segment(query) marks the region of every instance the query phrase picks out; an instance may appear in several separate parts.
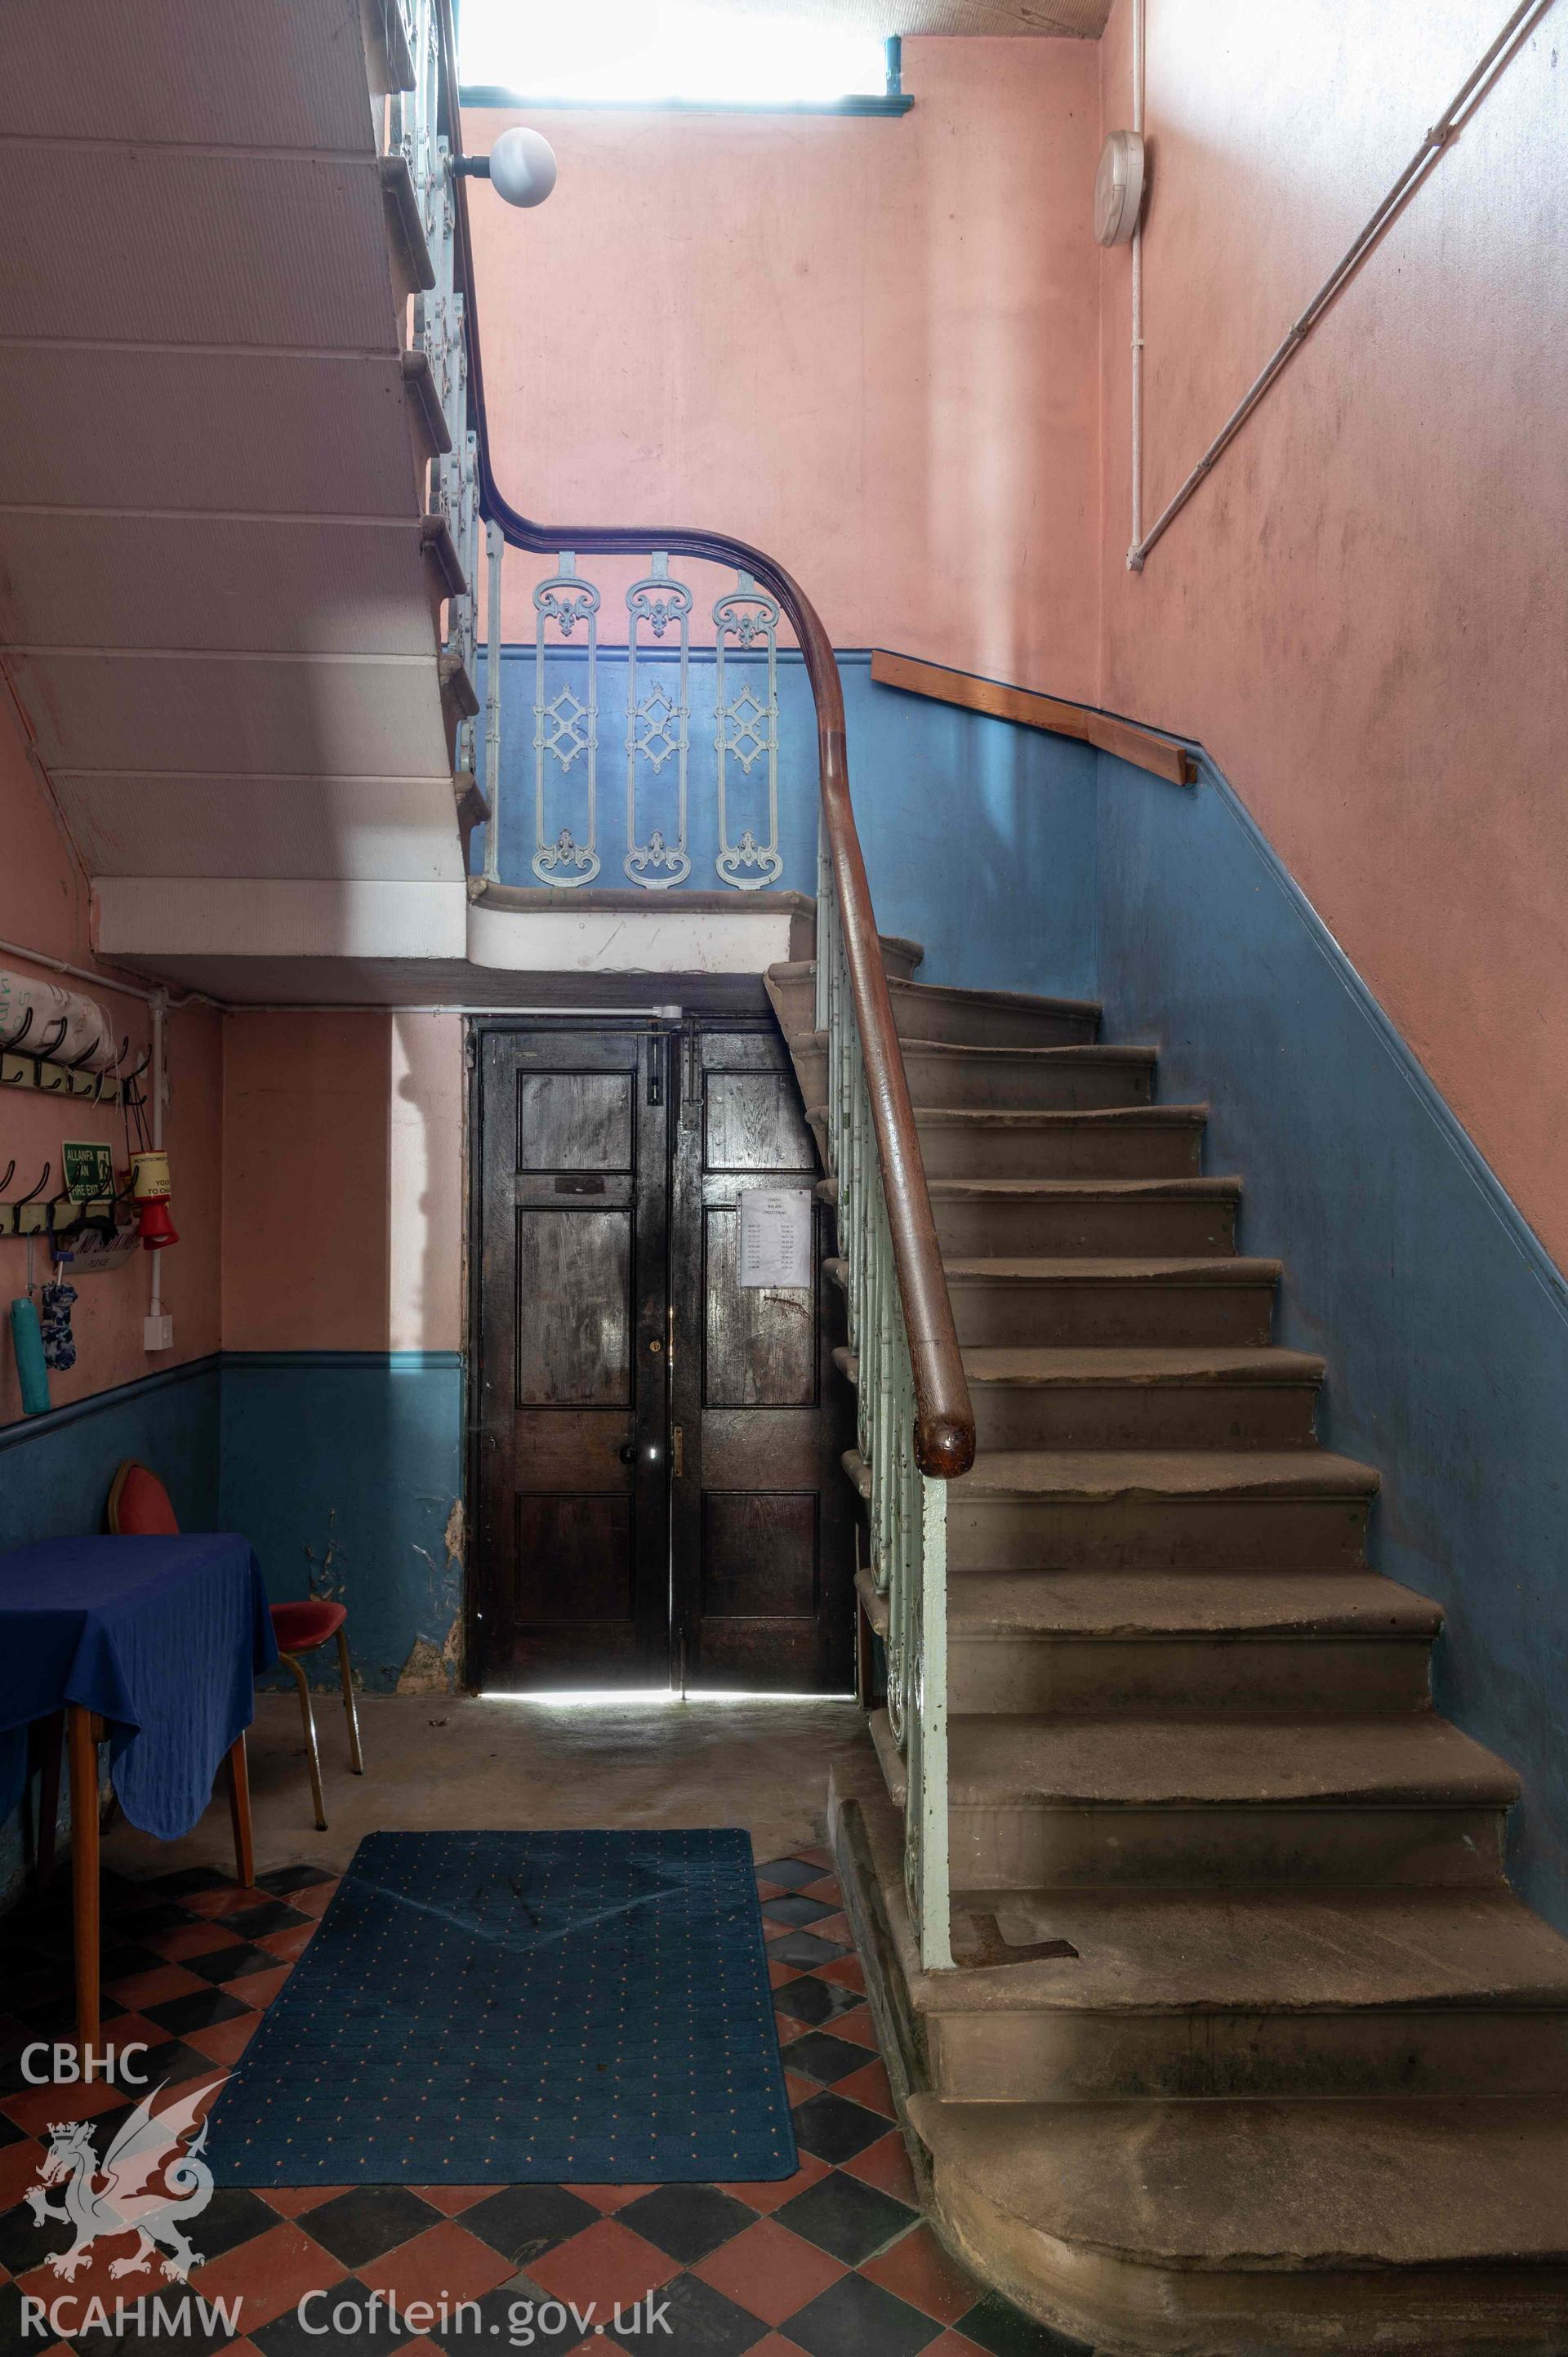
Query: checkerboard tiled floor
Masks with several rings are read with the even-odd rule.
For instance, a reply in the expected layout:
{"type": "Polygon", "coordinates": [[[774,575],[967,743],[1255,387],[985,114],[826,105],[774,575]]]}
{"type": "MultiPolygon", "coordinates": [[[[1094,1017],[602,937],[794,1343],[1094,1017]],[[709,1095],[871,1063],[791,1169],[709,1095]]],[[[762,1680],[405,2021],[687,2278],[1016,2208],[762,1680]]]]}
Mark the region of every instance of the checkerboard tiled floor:
{"type": "MultiPolygon", "coordinates": [[[[130,2098],[115,2087],[28,2086],[18,2060],[28,2040],[69,2034],[69,1917],[59,1900],[10,1917],[0,2007],[0,2351],[97,2357],[128,2347],[283,2357],[311,2351],[476,2352],[479,2347],[669,2352],[667,2357],[1062,2357],[1081,2348],[1046,2331],[965,2275],[924,2225],[864,1993],[864,1977],[826,1852],[811,1851],[758,1867],[777,2014],[802,2165],[792,2179],[772,2184],[219,2190],[191,2233],[205,2259],[190,2287],[209,2298],[241,2297],[244,2339],[194,2329],[175,2339],[79,2331],[69,2341],[22,2333],[22,2296],[77,2295],[83,2304],[179,2290],[151,2275],[112,2280],[109,2266],[133,2247],[129,2238],[102,2242],[69,2287],[42,2261],[68,2240],[63,2225],[37,2226],[21,2195],[34,2180],[48,2122],[123,2112],[130,2098]],[[368,2319],[376,2289],[410,2302],[476,2301],[461,2332],[415,2334],[383,2321],[338,2335],[329,2319],[339,2303],[368,2319]],[[592,2302],[611,2330],[540,2330],[527,2345],[516,2340],[521,2311],[543,2309],[545,2323],[592,2302]],[[614,2303],[626,2319],[648,2292],[671,2329],[614,2334],[614,2303]],[[324,2334],[302,2330],[296,2303],[317,2287],[333,2294],[309,2312],[324,2334]]],[[[200,1868],[139,1884],[105,1878],[105,2043],[148,2042],[148,2068],[168,2084],[233,2063],[310,1938],[336,1880],[302,1866],[262,1876],[259,1894],[200,1868]]]]}

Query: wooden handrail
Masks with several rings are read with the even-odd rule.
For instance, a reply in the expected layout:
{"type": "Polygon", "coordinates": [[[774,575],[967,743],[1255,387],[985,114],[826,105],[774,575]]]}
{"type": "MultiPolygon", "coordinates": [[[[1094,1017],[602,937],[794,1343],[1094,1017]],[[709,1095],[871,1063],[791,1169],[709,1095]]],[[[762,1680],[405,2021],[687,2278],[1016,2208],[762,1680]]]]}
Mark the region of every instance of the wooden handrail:
{"type": "MultiPolygon", "coordinates": [[[[822,829],[839,895],[842,931],[872,1110],[917,1399],[916,1453],[922,1472],[942,1480],[962,1475],[974,1460],[975,1426],[929,1195],[904,1063],[850,794],[842,684],[831,640],[813,606],[794,578],[768,554],[728,535],[701,529],[540,524],[523,516],[506,500],[496,481],[488,439],[467,207],[467,178],[453,181],[457,210],[456,250],[467,321],[470,410],[477,436],[481,511],[512,546],[538,553],[643,554],[653,548],[718,563],[749,575],[778,598],[795,632],[816,706],[822,829]]],[[[454,155],[462,151],[450,0],[441,0],[442,75],[447,133],[454,155]]]]}
{"type": "Polygon", "coordinates": [[[993,717],[1083,741],[1177,785],[1193,785],[1197,780],[1197,763],[1184,746],[1140,725],[1119,719],[1093,708],[878,648],[872,652],[871,672],[873,682],[993,717]]]}

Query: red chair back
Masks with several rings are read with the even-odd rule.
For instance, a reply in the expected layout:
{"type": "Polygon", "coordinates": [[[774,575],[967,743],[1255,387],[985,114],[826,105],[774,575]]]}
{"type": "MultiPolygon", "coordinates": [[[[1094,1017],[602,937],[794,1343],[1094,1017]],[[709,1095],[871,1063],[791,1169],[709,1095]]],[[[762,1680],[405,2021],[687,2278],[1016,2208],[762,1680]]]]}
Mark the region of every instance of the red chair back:
{"type": "Polygon", "coordinates": [[[180,1527],[166,1490],[156,1475],[135,1460],[124,1460],[119,1467],[109,1495],[106,1518],[112,1535],[151,1535],[177,1534],[180,1527]]]}

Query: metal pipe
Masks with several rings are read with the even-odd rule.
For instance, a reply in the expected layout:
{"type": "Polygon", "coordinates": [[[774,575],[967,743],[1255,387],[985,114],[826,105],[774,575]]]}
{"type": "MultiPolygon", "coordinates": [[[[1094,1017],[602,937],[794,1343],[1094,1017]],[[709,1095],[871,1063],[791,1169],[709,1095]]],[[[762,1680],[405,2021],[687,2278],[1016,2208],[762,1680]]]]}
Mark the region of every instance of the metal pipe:
{"type": "Polygon", "coordinates": [[[485,748],[485,786],[489,810],[487,824],[484,874],[488,882],[499,882],[499,780],[500,747],[500,673],[502,570],[505,540],[496,522],[487,519],[485,527],[488,564],[485,748]]]}
{"type": "Polygon", "coordinates": [[[1128,565],[1136,571],[1262,399],[1308,335],[1431,171],[1460,124],[1466,110],[1484,97],[1516,43],[1553,4],[1553,0],[1521,0],[1382,199],[1371,216],[1306,306],[1149,531],[1129,550],[1128,565]]]}
{"type": "MultiPolygon", "coordinates": [[[[1143,442],[1143,219],[1141,203],[1132,239],[1131,405],[1132,418],[1131,492],[1131,537],[1127,561],[1130,569],[1142,570],[1143,442]]],[[[1145,0],[1133,0],[1133,129],[1141,140],[1144,131],[1144,86],[1145,0]]]]}
{"type": "MultiPolygon", "coordinates": [[[[164,1146],[166,1081],[166,1022],[168,1001],[167,993],[160,987],[152,994],[152,1059],[149,1075],[151,1108],[151,1143],[156,1151],[164,1146]]],[[[152,1251],[147,1254],[151,1264],[148,1321],[160,1320],[163,1311],[161,1286],[162,1251],[152,1251]]],[[[162,1347],[154,1340],[151,1347],[162,1347]]]]}

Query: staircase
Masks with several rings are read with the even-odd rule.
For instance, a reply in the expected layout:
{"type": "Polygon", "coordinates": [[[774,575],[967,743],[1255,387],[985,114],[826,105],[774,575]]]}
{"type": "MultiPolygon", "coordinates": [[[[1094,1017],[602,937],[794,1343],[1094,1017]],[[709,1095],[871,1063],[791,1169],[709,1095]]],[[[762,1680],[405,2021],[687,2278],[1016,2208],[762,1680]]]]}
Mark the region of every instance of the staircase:
{"type": "MultiPolygon", "coordinates": [[[[1241,1181],[1201,1170],[1205,1106],[1155,1104],[1154,1051],[1103,1044],[1092,1005],[918,985],[908,951],[886,961],[979,1441],[974,1469],[948,1492],[949,1809],[954,1971],[923,1972],[906,1900],[903,1762],[882,1711],[871,1719],[876,1762],[833,1776],[834,1838],[890,2066],[940,2228],[973,2267],[1081,2349],[1202,2357],[1305,2350],[1553,2353],[1568,2351],[1568,1945],[1509,1891],[1501,1840],[1516,1778],[1431,1708],[1427,1666],[1441,1612],[1369,1566],[1366,1538],[1378,1473],[1318,1445],[1314,1411],[1324,1362],[1270,1340],[1280,1263],[1238,1252],[1241,1181]]],[[[775,965],[768,984],[820,1135],[826,1044],[814,1027],[814,967],[775,965]]],[[[885,1637],[885,1603],[863,1569],[861,1605],[885,1637]]]]}

